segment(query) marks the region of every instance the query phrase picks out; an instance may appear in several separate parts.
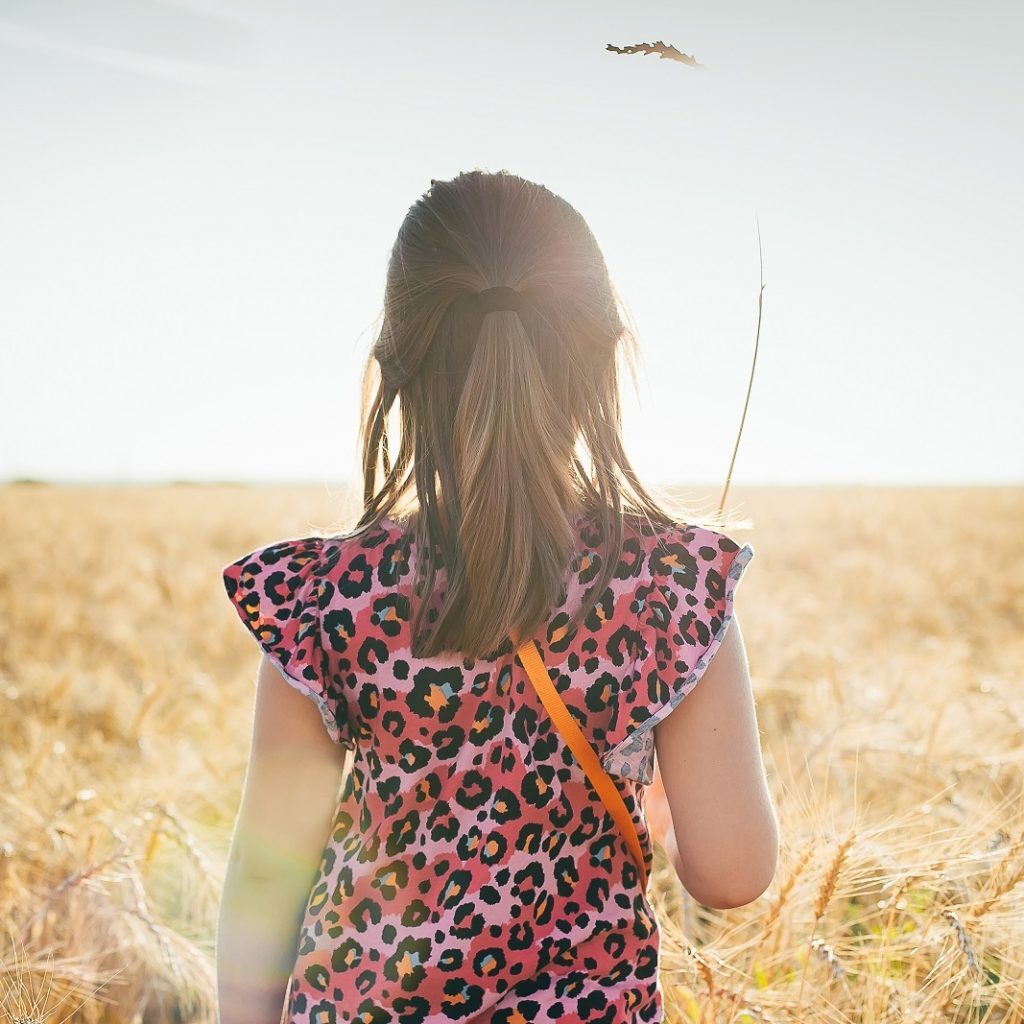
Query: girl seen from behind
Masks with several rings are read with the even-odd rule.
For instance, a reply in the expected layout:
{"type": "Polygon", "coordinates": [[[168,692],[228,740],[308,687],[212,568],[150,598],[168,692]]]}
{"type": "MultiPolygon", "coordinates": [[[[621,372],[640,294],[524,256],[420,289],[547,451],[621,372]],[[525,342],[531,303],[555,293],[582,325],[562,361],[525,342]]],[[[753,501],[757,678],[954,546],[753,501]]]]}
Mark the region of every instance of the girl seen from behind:
{"type": "MultiPolygon", "coordinates": [[[[779,833],[765,777],[734,591],[754,549],[733,539],[722,524],[654,498],[635,475],[622,445],[617,358],[637,349],[598,245],[580,213],[549,189],[513,174],[475,170],[432,186],[406,213],[388,262],[382,323],[363,378],[362,515],[350,532],[271,541],[224,567],[226,593],[261,649],[251,753],[230,854],[216,941],[221,1024],[365,1020],[380,1024],[575,1022],[618,1024],[662,1021],[658,925],[641,880],[654,861],[642,800],[657,761],[671,810],[677,872],[694,899],[713,907],[741,906],[764,892],[775,872],[779,833]],[[530,683],[512,636],[535,641],[552,684],[621,796],[643,853],[640,863],[530,683]]],[[[304,415],[331,414],[312,380],[304,415]]]]}

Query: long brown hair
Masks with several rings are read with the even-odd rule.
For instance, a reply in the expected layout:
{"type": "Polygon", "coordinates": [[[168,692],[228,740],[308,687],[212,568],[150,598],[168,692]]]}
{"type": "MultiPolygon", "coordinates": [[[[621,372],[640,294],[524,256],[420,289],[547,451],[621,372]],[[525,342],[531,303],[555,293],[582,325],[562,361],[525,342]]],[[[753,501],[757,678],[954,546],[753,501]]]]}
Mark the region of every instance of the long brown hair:
{"type": "Polygon", "coordinates": [[[414,539],[419,553],[413,591],[420,599],[412,620],[413,656],[424,658],[456,650],[473,659],[498,652],[514,628],[527,639],[544,623],[563,594],[567,564],[573,553],[573,517],[584,514],[606,545],[600,573],[561,636],[571,634],[602,602],[622,554],[624,518],[635,516],[653,526],[697,521],[691,511],[663,496],[658,502],[638,480],[622,445],[617,355],[625,354],[636,387],[636,337],[591,230],[575,208],[545,187],[504,170],[492,173],[476,169],[432,185],[408,210],[389,256],[380,330],[364,367],[360,435],[364,509],[354,532],[376,527],[384,517],[406,524],[406,545],[414,539]],[[458,299],[499,284],[515,288],[529,301],[530,316],[501,310],[484,316],[477,334],[458,299]],[[424,636],[421,627],[441,564],[447,573],[445,595],[424,636]],[[400,438],[393,462],[388,413],[398,398],[400,438]]]}

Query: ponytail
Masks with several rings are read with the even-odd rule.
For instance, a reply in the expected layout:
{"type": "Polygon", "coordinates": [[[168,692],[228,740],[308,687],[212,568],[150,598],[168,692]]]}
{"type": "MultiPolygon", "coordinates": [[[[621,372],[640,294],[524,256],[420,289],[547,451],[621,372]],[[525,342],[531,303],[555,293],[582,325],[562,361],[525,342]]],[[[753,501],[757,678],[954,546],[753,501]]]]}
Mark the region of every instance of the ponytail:
{"type": "Polygon", "coordinates": [[[560,597],[572,542],[572,520],[576,499],[572,469],[574,427],[553,396],[528,328],[514,311],[501,311],[485,317],[470,360],[464,388],[454,418],[453,447],[457,468],[457,492],[461,499],[459,535],[462,566],[455,579],[450,579],[446,604],[439,613],[437,627],[455,640],[452,646],[464,650],[469,645],[487,651],[500,647],[513,629],[520,628],[526,637],[543,624],[560,597]]]}

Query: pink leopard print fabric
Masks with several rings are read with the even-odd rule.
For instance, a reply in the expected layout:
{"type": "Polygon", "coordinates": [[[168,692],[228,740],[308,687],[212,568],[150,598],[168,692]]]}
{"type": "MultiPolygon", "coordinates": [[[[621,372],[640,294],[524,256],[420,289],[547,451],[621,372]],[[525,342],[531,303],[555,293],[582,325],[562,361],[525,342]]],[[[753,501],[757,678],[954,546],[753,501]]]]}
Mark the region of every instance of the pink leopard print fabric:
{"type": "MultiPolygon", "coordinates": [[[[287,1008],[288,1024],[444,1024],[454,1021],[496,1024],[623,1024],[662,1021],[658,924],[625,841],[544,709],[509,641],[483,660],[450,656],[416,659],[410,655],[410,595],[417,550],[399,522],[386,518],[379,528],[345,536],[286,539],[259,548],[223,568],[225,590],[244,624],[288,682],[316,703],[330,737],[355,751],[301,926],[287,1008]]],[[[602,566],[604,543],[593,521],[583,515],[574,521],[577,542],[560,601],[536,640],[553,683],[619,787],[637,828],[649,872],[654,859],[642,801],[654,767],[653,728],[694,688],[718,648],[732,617],[735,588],[754,551],[719,532],[696,526],[651,527],[630,522],[613,581],[576,636],[566,637],[563,628],[602,566]]]]}

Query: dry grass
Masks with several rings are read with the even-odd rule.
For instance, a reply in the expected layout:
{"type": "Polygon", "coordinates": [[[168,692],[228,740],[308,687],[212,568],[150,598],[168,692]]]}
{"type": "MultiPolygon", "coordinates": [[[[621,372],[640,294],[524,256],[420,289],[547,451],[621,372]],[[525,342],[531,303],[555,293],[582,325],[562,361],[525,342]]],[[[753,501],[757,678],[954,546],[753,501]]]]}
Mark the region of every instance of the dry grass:
{"type": "MultiPolygon", "coordinates": [[[[652,897],[662,925],[662,979],[669,1022],[1019,1022],[1024,1004],[1024,689],[1024,491],[1004,489],[825,490],[735,491],[730,498],[759,525],[743,537],[758,549],[737,604],[750,660],[766,757],[783,829],[782,859],[774,884],[755,904],[726,912],[697,907],[682,894],[659,849],[652,897]]],[[[180,488],[112,490],[11,487],[0,490],[0,772],[0,1021],[172,1021],[209,1019],[214,999],[213,936],[224,858],[247,755],[255,658],[221,591],[219,567],[259,543],[337,524],[343,496],[318,489],[180,488]]]]}

